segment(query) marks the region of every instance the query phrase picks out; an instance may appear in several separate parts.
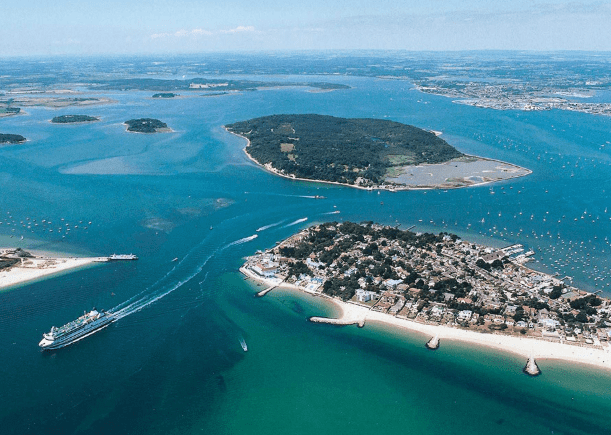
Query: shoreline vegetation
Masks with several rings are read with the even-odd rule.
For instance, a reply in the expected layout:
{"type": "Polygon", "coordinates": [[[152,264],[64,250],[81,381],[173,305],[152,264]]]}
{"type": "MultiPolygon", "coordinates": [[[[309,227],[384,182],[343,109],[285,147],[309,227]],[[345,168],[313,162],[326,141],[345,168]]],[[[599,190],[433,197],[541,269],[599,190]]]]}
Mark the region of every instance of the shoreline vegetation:
{"type": "Polygon", "coordinates": [[[157,119],[149,118],[142,118],[138,119],[132,119],[124,122],[127,132],[140,133],[150,134],[155,133],[164,133],[173,132],[173,130],[167,126],[167,124],[157,119]]]}
{"type": "Polygon", "coordinates": [[[512,353],[528,359],[527,366],[533,367],[535,359],[558,360],[589,365],[611,370],[611,329],[607,325],[611,301],[572,287],[555,277],[524,267],[532,252],[522,253],[521,244],[495,249],[460,240],[457,236],[446,234],[417,234],[368,222],[360,224],[330,222],[308,228],[278,243],[275,247],[248,257],[239,272],[267,287],[256,295],[261,296],[278,287],[304,292],[330,301],[340,309],[340,317],[333,319],[314,317],[309,321],[339,325],[357,325],[361,327],[372,322],[424,335],[423,345],[432,339],[442,348],[444,340],[459,341],[512,353]]]}
{"type": "Polygon", "coordinates": [[[224,130],[248,140],[243,152],[257,165],[276,175],[295,180],[334,184],[369,190],[386,190],[391,191],[433,189],[451,189],[485,184],[530,175],[532,171],[506,162],[463,154],[438,137],[441,133],[429,131],[387,120],[365,119],[348,119],[319,115],[274,115],[226,125],[224,130]]]}
{"type": "Polygon", "coordinates": [[[43,279],[62,272],[74,271],[79,268],[101,261],[100,257],[56,257],[45,255],[36,255],[18,248],[0,248],[0,290],[4,290],[8,288],[36,280],[43,279]]]}

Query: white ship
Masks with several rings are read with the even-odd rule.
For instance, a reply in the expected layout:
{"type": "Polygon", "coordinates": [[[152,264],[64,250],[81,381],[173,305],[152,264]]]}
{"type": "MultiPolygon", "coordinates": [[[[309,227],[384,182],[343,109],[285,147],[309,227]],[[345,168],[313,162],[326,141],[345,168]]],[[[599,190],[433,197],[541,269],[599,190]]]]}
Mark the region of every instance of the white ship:
{"type": "Polygon", "coordinates": [[[56,349],[67,346],[88,336],[106,327],[116,319],[112,312],[97,311],[94,307],[89,313],[84,313],[84,315],[73,321],[59,328],[55,327],[51,328],[50,332],[43,334],[43,338],[38,345],[44,350],[56,349]]]}
{"type": "Polygon", "coordinates": [[[138,260],[137,256],[133,254],[113,254],[107,258],[109,261],[124,260],[138,260]]]}

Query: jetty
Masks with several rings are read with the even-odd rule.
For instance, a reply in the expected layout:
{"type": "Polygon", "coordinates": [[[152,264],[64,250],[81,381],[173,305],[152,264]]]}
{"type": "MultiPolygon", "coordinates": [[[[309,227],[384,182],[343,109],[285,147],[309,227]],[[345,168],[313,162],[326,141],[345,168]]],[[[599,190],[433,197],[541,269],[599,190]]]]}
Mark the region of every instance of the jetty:
{"type": "Polygon", "coordinates": [[[279,286],[277,285],[273,285],[269,287],[256,293],[255,297],[262,297],[275,288],[279,286]]]}
{"type": "Polygon", "coordinates": [[[308,321],[315,323],[323,323],[341,326],[344,326],[356,324],[360,328],[364,327],[365,323],[365,318],[357,319],[338,319],[332,318],[318,317],[314,316],[309,318],[308,321]]]}
{"type": "Polygon", "coordinates": [[[439,337],[440,336],[436,335],[428,341],[425,345],[428,349],[432,350],[436,350],[439,348],[440,342],[439,337]]]}
{"type": "Polygon", "coordinates": [[[541,372],[533,356],[531,355],[527,361],[527,362],[523,370],[523,372],[529,375],[530,376],[537,376],[541,374],[541,372]]]}

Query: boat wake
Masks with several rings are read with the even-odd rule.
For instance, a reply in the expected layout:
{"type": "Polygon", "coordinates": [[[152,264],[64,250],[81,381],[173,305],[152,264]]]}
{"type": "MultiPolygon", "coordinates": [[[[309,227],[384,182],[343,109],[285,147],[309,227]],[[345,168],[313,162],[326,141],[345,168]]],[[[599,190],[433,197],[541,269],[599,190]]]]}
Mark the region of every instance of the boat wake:
{"type": "Polygon", "coordinates": [[[222,248],[222,250],[223,250],[232,246],[239,245],[246,243],[257,238],[258,236],[259,235],[255,234],[254,235],[237,240],[229,244],[222,248]]]}
{"type": "Polygon", "coordinates": [[[116,311],[113,310],[117,321],[129,315],[139,311],[165,297],[190,281],[201,272],[210,259],[215,255],[216,251],[206,258],[203,263],[199,264],[187,277],[160,290],[145,296],[116,311]]]}
{"type": "Polygon", "coordinates": [[[263,226],[257,229],[256,232],[261,232],[279,225],[283,224],[287,220],[284,220],[271,224],[263,226]]]}
{"type": "Polygon", "coordinates": [[[287,228],[298,224],[304,222],[308,220],[308,219],[306,216],[305,218],[299,219],[295,221],[283,226],[282,228],[287,228]]]}
{"type": "MultiPolygon", "coordinates": [[[[207,263],[219,252],[234,246],[242,244],[255,239],[259,236],[255,234],[251,236],[239,239],[215,250],[188,272],[186,277],[176,281],[172,278],[186,268],[186,263],[199,247],[200,249],[204,244],[205,240],[194,248],[179,262],[159,280],[143,291],[112,309],[115,319],[118,320],[137,312],[167,296],[189,282],[202,272],[207,263]]],[[[204,278],[199,284],[204,282],[206,278],[204,278]]]]}

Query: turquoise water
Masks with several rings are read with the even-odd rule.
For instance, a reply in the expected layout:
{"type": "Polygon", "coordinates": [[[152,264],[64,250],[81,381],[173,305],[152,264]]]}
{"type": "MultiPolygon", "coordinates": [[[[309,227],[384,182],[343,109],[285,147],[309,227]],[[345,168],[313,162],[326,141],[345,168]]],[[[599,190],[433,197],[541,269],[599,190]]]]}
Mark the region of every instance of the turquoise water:
{"type": "MultiPolygon", "coordinates": [[[[452,231],[468,239],[499,245],[518,242],[536,250],[539,268],[575,277],[576,284],[611,295],[608,284],[610,219],[607,181],[611,172],[609,151],[599,146],[609,140],[610,118],[554,111],[540,113],[500,112],[452,104],[449,99],[417,93],[409,83],[368,78],[327,76],[316,79],[349,84],[353,89],[314,94],[302,88],[273,89],[211,98],[150,99],[149,92],[107,93],[117,104],[79,109],[26,108],[27,115],[0,120],[1,131],[22,134],[31,140],[25,146],[1,147],[0,244],[88,255],[135,252],[140,261],[100,265],[0,293],[0,423],[4,433],[169,433],[373,433],[399,431],[416,434],[510,433],[608,434],[611,374],[551,361],[539,361],[544,375],[533,379],[520,373],[524,362],[513,356],[446,342],[436,353],[422,347],[427,337],[386,330],[383,326],[337,328],[305,322],[308,316],[332,314],[334,310],[317,299],[282,291],[255,300],[256,286],[243,280],[237,270],[244,256],[270,246],[308,224],[334,219],[414,225],[421,231],[452,231]],[[223,131],[223,124],[258,116],[294,112],[356,117],[382,117],[444,132],[444,138],[464,152],[503,160],[533,169],[531,176],[489,186],[450,191],[382,193],[277,178],[252,165],[241,152],[245,141],[223,131]],[[37,345],[43,332],[71,320],[92,306],[107,309],[132,303],[130,314],[99,333],[61,351],[42,354],[37,345]],[[125,133],[122,121],[136,117],[156,117],[167,123],[175,132],[148,136],[125,133]],[[47,122],[53,116],[78,112],[102,117],[101,123],[60,127],[47,122]],[[27,219],[52,220],[53,234],[37,226],[27,230],[27,219]],[[244,354],[238,341],[243,336],[250,350],[244,354]],[[256,228],[278,224],[257,234],[256,228]],[[70,233],[58,228],[70,223],[70,233]],[[307,222],[291,225],[306,216],[307,222]]],[[[274,80],[306,81],[301,76],[274,76],[274,80]]]]}

